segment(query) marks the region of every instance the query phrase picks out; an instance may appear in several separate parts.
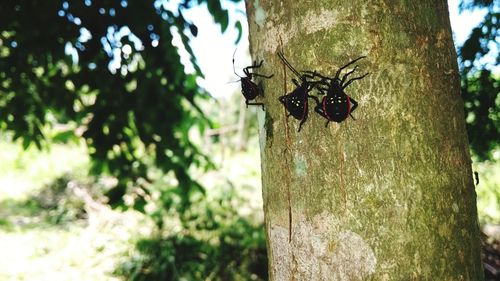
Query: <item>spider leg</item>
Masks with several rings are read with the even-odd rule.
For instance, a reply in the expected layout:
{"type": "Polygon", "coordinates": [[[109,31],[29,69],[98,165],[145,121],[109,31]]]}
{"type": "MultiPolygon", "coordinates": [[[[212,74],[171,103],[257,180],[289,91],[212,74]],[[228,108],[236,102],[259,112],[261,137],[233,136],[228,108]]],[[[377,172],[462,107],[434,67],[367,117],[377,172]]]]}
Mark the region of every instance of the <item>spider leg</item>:
{"type": "Polygon", "coordinates": [[[309,95],[307,95],[308,98],[312,98],[316,103],[316,105],[317,107],[320,103],[319,99],[315,96],[309,95]]]}
{"type": "Polygon", "coordinates": [[[328,88],[323,87],[323,88],[318,86],[318,87],[315,88],[321,93],[319,94],[326,95],[327,95],[329,88],[327,87],[328,88]]]}
{"type": "Polygon", "coordinates": [[[248,66],[243,69],[244,74],[251,77],[251,75],[255,75],[255,73],[250,73],[249,69],[260,68],[262,66],[263,62],[263,60],[262,59],[258,65],[256,61],[255,60],[251,66],[248,66]]]}
{"type": "Polygon", "coordinates": [[[323,92],[327,92],[330,86],[329,85],[325,80],[325,79],[320,80],[322,81],[306,81],[309,85],[308,84],[307,92],[308,92],[315,88],[322,94],[326,94],[323,92]]]}
{"type": "Polygon", "coordinates": [[[257,61],[255,60],[252,65],[251,65],[245,68],[249,69],[258,68],[262,66],[263,62],[263,60],[261,60],[257,65],[257,61]]]}
{"type": "Polygon", "coordinates": [[[314,83],[310,83],[306,82],[305,84],[305,88],[304,95],[305,93],[306,97],[309,96],[308,93],[309,92],[314,88],[314,83]]]}
{"type": "Polygon", "coordinates": [[[274,74],[268,75],[268,76],[261,74],[253,73],[251,74],[257,77],[259,77],[268,78],[268,79],[274,76],[274,74]]]}
{"type": "Polygon", "coordinates": [[[248,68],[249,67],[245,67],[244,69],[243,67],[243,71],[245,75],[251,79],[252,75],[249,71],[248,68]]]}
{"type": "Polygon", "coordinates": [[[349,80],[348,80],[346,84],[342,86],[342,89],[344,89],[352,83],[353,81],[362,79],[363,78],[369,74],[370,73],[367,73],[363,75],[358,77],[353,78],[349,80]]]}
{"type": "Polygon", "coordinates": [[[316,86],[322,85],[328,87],[329,87],[329,81],[328,83],[327,79],[322,79],[318,81],[309,81],[308,83],[312,85],[314,87],[318,87],[316,86]]]}
{"type": "Polygon", "coordinates": [[[255,102],[249,102],[247,99],[245,102],[246,104],[247,109],[248,107],[248,105],[258,105],[262,106],[262,110],[264,110],[264,105],[263,103],[255,102]]]}
{"type": "Polygon", "coordinates": [[[298,132],[300,132],[302,126],[305,122],[307,119],[307,113],[306,115],[305,113],[304,118],[302,118],[300,123],[299,126],[298,132]]]}
{"type": "Polygon", "coordinates": [[[314,72],[310,71],[300,71],[303,73],[303,77],[308,78],[314,78],[316,77],[315,73],[316,74],[315,70],[314,72]]]}
{"type": "Polygon", "coordinates": [[[302,70],[303,75],[302,76],[302,80],[303,80],[310,83],[314,82],[316,81],[307,81],[308,79],[310,80],[314,80],[315,78],[316,77],[311,74],[307,73],[303,71],[302,70]]]}
{"type": "Polygon", "coordinates": [[[354,111],[357,107],[358,106],[358,102],[351,98],[350,99],[351,104],[352,102],[352,106],[350,112],[354,111]]]}
{"type": "Polygon", "coordinates": [[[316,106],[314,108],[315,111],[324,117],[327,118],[322,111],[322,106],[318,98],[318,97],[310,95],[307,95],[308,98],[312,98],[316,103],[316,106]],[[319,108],[319,112],[318,110],[319,108]]]}
{"type": "Polygon", "coordinates": [[[296,79],[292,79],[292,82],[296,85],[294,86],[299,87],[300,85],[300,84],[296,79]]]}
{"type": "Polygon", "coordinates": [[[329,117],[325,114],[323,110],[322,105],[323,104],[319,103],[315,106],[315,112],[316,112],[323,117],[328,120],[329,120],[329,117]]]}
{"type": "Polygon", "coordinates": [[[354,100],[355,99],[350,98],[350,102],[352,103],[352,106],[350,110],[349,114],[353,120],[355,120],[357,119],[353,117],[352,112],[357,108],[358,104],[359,103],[354,100]]]}
{"type": "Polygon", "coordinates": [[[313,79],[317,77],[322,78],[324,80],[330,80],[331,78],[324,76],[321,74],[315,71],[301,71],[303,72],[305,77],[313,79]]]}

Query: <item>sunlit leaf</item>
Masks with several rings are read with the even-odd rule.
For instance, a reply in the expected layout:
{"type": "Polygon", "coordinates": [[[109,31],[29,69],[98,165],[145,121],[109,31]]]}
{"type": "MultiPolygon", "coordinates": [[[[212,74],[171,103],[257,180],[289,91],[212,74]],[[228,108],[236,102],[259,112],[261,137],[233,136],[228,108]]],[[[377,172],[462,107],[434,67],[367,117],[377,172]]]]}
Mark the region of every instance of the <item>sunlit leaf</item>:
{"type": "Polygon", "coordinates": [[[196,25],[192,24],[190,24],[189,27],[192,35],[195,37],[198,35],[198,29],[196,25]]]}

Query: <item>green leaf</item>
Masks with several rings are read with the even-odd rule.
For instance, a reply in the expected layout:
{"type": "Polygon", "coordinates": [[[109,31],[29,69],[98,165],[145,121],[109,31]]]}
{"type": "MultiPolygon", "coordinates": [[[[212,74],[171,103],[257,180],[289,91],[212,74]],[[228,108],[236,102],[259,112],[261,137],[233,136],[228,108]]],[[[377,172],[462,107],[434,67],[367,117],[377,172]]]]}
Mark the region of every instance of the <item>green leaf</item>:
{"type": "Polygon", "coordinates": [[[192,24],[189,24],[189,26],[191,33],[194,37],[196,37],[198,33],[198,29],[196,25],[192,24]]]}
{"type": "Polygon", "coordinates": [[[105,195],[108,199],[108,204],[109,204],[114,207],[120,207],[125,206],[124,203],[123,198],[124,194],[125,196],[126,188],[124,184],[119,184],[115,187],[110,189],[105,195]]]}
{"type": "Polygon", "coordinates": [[[31,144],[31,139],[29,137],[25,136],[24,136],[22,140],[22,145],[24,150],[27,150],[31,144]]]}
{"type": "Polygon", "coordinates": [[[227,29],[229,22],[229,18],[228,11],[224,10],[221,13],[220,23],[221,25],[221,32],[225,32],[227,29]]]}
{"type": "Polygon", "coordinates": [[[238,19],[235,24],[235,28],[237,29],[238,33],[237,40],[236,38],[235,44],[238,44],[240,41],[242,37],[243,31],[241,22],[238,19]]]}
{"type": "Polygon", "coordinates": [[[78,137],[75,135],[73,130],[67,130],[65,131],[59,132],[55,134],[52,138],[52,141],[56,142],[65,143],[73,142],[77,143],[78,141],[78,137]]]}

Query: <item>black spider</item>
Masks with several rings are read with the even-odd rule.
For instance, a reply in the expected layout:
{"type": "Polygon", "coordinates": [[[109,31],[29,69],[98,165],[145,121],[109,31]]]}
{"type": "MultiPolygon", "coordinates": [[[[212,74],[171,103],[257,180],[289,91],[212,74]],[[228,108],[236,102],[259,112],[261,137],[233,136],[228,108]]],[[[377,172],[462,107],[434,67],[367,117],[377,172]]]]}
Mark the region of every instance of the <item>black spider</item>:
{"type": "Polygon", "coordinates": [[[308,114],[308,98],[313,98],[319,105],[319,100],[317,97],[307,94],[313,89],[317,82],[313,81],[308,81],[304,75],[300,75],[289,63],[281,52],[278,52],[278,56],[293,73],[300,78],[301,82],[300,84],[296,79],[292,79],[292,81],[296,87],[293,91],[289,93],[279,97],[279,100],[284,106],[289,113],[287,117],[291,115],[295,118],[301,121],[299,125],[298,133],[300,132],[302,124],[307,120],[308,114]]]}
{"type": "Polygon", "coordinates": [[[356,80],[359,80],[365,77],[368,73],[364,74],[364,75],[347,80],[348,76],[354,72],[357,68],[357,65],[350,71],[343,75],[341,79],[339,77],[341,71],[350,65],[353,64],[359,60],[367,56],[361,56],[338,69],[334,78],[327,77],[316,72],[304,71],[305,77],[310,79],[321,78],[321,79],[315,87],[320,93],[325,95],[320,103],[315,107],[315,111],[328,120],[325,126],[326,128],[331,120],[339,123],[345,120],[349,116],[355,119],[351,113],[357,108],[358,104],[356,101],[345,93],[344,89],[356,80]]]}
{"type": "MultiPolygon", "coordinates": [[[[233,56],[233,70],[236,76],[240,77],[242,91],[243,97],[244,95],[246,105],[261,105],[264,111],[264,104],[259,102],[249,102],[255,99],[259,96],[263,96],[263,92],[261,86],[252,81],[253,76],[265,78],[269,79],[274,76],[272,74],[268,76],[251,72],[250,73],[250,69],[259,68],[262,66],[263,61],[262,59],[258,65],[256,61],[254,61],[253,65],[243,68],[243,71],[246,77],[241,77],[236,73],[234,63],[234,53],[233,56]]],[[[236,54],[236,49],[235,52],[236,54]]]]}

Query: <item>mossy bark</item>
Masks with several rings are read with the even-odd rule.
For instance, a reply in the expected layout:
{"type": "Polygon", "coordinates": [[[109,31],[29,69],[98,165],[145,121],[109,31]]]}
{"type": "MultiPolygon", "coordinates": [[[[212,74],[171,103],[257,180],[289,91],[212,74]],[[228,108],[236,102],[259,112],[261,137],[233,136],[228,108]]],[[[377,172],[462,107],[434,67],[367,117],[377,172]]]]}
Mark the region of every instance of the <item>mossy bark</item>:
{"type": "Polygon", "coordinates": [[[483,280],[475,195],[464,120],[463,105],[459,92],[459,77],[449,20],[446,0],[352,1],[334,0],[286,0],[280,1],[246,0],[250,32],[251,52],[255,60],[264,59],[263,73],[274,73],[274,78],[263,81],[265,96],[260,100],[266,104],[266,110],[259,113],[264,204],[270,263],[270,280],[483,280]],[[360,103],[354,114],[357,120],[348,119],[340,124],[332,123],[326,129],[324,119],[310,110],[309,119],[298,134],[298,121],[287,116],[277,97],[293,90],[292,73],[285,70],[276,54],[280,49],[298,70],[314,70],[333,75],[336,69],[352,59],[366,54],[367,59],[359,61],[358,74],[370,72],[369,76],[349,86],[347,93],[360,103]]]}

